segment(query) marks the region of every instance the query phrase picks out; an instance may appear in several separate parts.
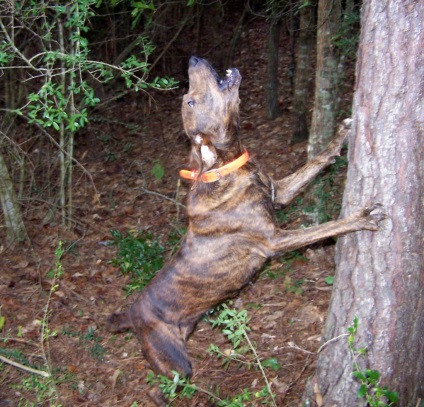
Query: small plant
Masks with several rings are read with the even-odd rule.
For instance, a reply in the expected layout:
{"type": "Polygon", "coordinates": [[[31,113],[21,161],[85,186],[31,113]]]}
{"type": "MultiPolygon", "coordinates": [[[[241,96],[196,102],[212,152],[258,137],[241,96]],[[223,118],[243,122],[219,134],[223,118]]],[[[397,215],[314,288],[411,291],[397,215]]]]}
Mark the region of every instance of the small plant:
{"type": "Polygon", "coordinates": [[[217,395],[192,383],[186,378],[180,376],[177,372],[173,371],[173,379],[160,375],[156,376],[152,373],[148,375],[147,382],[151,385],[158,386],[171,404],[173,400],[186,398],[190,400],[197,391],[206,394],[211,401],[216,405],[220,407],[243,407],[250,404],[254,401],[258,401],[263,405],[269,405],[276,406],[275,397],[270,388],[270,384],[265,373],[264,368],[269,368],[274,370],[278,370],[282,367],[276,358],[270,358],[266,360],[260,360],[255,348],[247,334],[250,330],[248,325],[249,318],[246,310],[238,311],[234,309],[230,309],[226,304],[222,304],[217,311],[218,315],[216,319],[210,321],[213,327],[222,327],[222,331],[228,338],[233,346],[233,352],[229,355],[222,353],[216,345],[210,344],[209,352],[216,354],[219,357],[227,358],[229,362],[235,361],[259,368],[267,385],[262,389],[253,393],[249,389],[245,389],[240,393],[230,398],[224,399],[217,395]],[[254,361],[250,361],[244,358],[239,357],[247,353],[247,347],[253,355],[254,361]],[[245,343],[249,344],[246,348],[242,345],[245,343]]]}
{"type": "Polygon", "coordinates": [[[20,385],[13,386],[18,390],[29,392],[35,395],[37,403],[27,400],[22,397],[19,404],[20,406],[31,407],[39,405],[42,403],[49,401],[49,405],[53,407],[59,407],[63,404],[55,404],[52,400],[56,395],[55,384],[52,380],[52,378],[43,378],[32,373],[29,377],[23,378],[20,385]]]}
{"type": "Polygon", "coordinates": [[[161,181],[163,178],[165,174],[165,169],[163,165],[162,165],[160,161],[156,160],[154,163],[154,164],[151,171],[152,175],[154,176],[157,181],[161,181]]]}
{"type": "Polygon", "coordinates": [[[395,391],[390,391],[387,386],[381,387],[380,385],[381,375],[379,371],[370,369],[361,369],[357,360],[366,354],[366,348],[363,347],[358,349],[354,346],[355,336],[357,332],[359,323],[356,316],[353,321],[353,325],[347,328],[348,336],[348,343],[349,349],[354,359],[353,368],[353,375],[360,383],[360,387],[358,393],[358,398],[365,398],[369,407],[387,407],[394,406],[398,401],[398,393],[395,391]]]}
{"type": "Polygon", "coordinates": [[[95,329],[91,327],[88,328],[85,333],[71,329],[69,326],[65,325],[62,329],[61,334],[68,337],[75,338],[79,338],[79,343],[82,347],[87,348],[89,353],[91,357],[99,361],[103,361],[106,350],[101,344],[102,338],[98,336],[95,329]]]}
{"type": "Polygon", "coordinates": [[[283,209],[285,210],[277,209],[276,212],[276,217],[278,224],[282,224],[286,223],[295,216],[299,216],[300,212],[300,209],[303,205],[303,197],[299,197],[295,199],[295,201],[288,206],[283,209]]]}
{"type": "Polygon", "coordinates": [[[288,252],[279,257],[280,263],[281,261],[282,266],[277,269],[278,270],[270,269],[266,270],[265,272],[268,277],[273,279],[278,278],[282,275],[285,276],[288,272],[292,271],[293,263],[297,261],[308,261],[308,258],[304,257],[300,251],[294,250],[295,251],[288,252]]]}
{"type": "Polygon", "coordinates": [[[173,379],[160,375],[156,376],[152,373],[149,374],[147,378],[147,383],[153,386],[154,385],[158,386],[169,402],[167,405],[171,405],[176,399],[191,399],[197,391],[206,394],[211,401],[213,401],[213,405],[216,405],[220,407],[246,407],[246,402],[250,402],[255,399],[261,399],[265,398],[269,395],[266,387],[261,391],[257,392],[253,395],[248,389],[244,389],[240,394],[226,399],[221,398],[217,395],[192,383],[186,378],[180,376],[177,372],[173,371],[174,378],[173,379]]]}
{"type": "Polygon", "coordinates": [[[103,339],[97,335],[94,328],[89,327],[84,335],[80,335],[80,340],[86,347],[89,343],[90,345],[88,349],[90,356],[99,361],[103,361],[106,350],[100,343],[103,339]]]}
{"type": "Polygon", "coordinates": [[[142,289],[163,266],[165,249],[158,239],[153,237],[152,233],[145,231],[128,232],[124,235],[120,231],[112,230],[111,232],[113,239],[112,244],[118,247],[118,252],[115,258],[109,262],[113,265],[120,268],[123,274],[131,276],[131,282],[124,290],[129,294],[142,289]]]}
{"type": "Polygon", "coordinates": [[[303,295],[304,291],[302,287],[305,281],[305,279],[299,279],[295,280],[291,278],[292,277],[286,275],[284,279],[284,287],[287,292],[299,295],[303,295]]]}
{"type": "Polygon", "coordinates": [[[191,399],[198,389],[194,384],[190,383],[189,379],[182,377],[177,371],[171,371],[175,378],[171,379],[167,377],[160,375],[156,376],[152,373],[149,373],[147,377],[147,383],[151,385],[157,385],[167,399],[171,402],[177,399],[191,399]]]}
{"type": "Polygon", "coordinates": [[[330,286],[334,284],[334,276],[327,276],[324,280],[326,284],[330,286]]]}
{"type": "MultiPolygon", "coordinates": [[[[31,367],[26,357],[18,350],[10,350],[2,349],[0,352],[0,359],[1,361],[12,365],[22,370],[30,373],[30,375],[22,378],[21,383],[11,386],[14,388],[23,392],[31,392],[36,397],[36,402],[31,401],[22,394],[19,402],[19,406],[26,406],[30,407],[40,405],[47,403],[52,407],[58,407],[62,406],[57,388],[57,384],[58,378],[53,371],[50,356],[50,351],[49,342],[50,338],[57,336],[58,332],[50,328],[49,324],[50,310],[49,306],[53,294],[59,287],[59,281],[64,272],[62,266],[61,259],[65,252],[62,242],[59,242],[58,246],[55,252],[55,265],[53,269],[47,273],[47,277],[51,279],[51,284],[44,310],[43,317],[40,323],[41,330],[39,343],[45,367],[45,371],[31,367]],[[9,359],[11,356],[13,360],[9,359]]],[[[23,336],[18,328],[18,337],[23,336]]]]}
{"type": "MultiPolygon", "coordinates": [[[[264,368],[269,367],[276,369],[280,368],[278,361],[272,358],[265,361],[261,361],[257,353],[254,345],[247,334],[251,331],[248,325],[249,318],[246,310],[237,311],[236,309],[231,309],[225,304],[221,304],[221,310],[216,319],[210,321],[213,327],[222,326],[222,332],[225,334],[232,344],[234,353],[230,356],[234,359],[237,350],[243,342],[247,343],[250,351],[253,355],[254,360],[253,364],[259,368],[265,382],[266,386],[263,390],[254,394],[255,398],[270,398],[271,405],[276,406],[276,401],[266,374],[264,368]]],[[[216,345],[211,345],[210,351],[216,353],[220,356],[223,356],[216,345]]]]}

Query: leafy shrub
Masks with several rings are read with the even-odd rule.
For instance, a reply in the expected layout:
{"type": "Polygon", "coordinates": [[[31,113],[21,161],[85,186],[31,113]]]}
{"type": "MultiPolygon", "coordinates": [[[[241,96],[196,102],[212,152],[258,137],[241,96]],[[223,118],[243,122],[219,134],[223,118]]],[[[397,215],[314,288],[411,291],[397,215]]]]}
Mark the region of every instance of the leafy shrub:
{"type": "Polygon", "coordinates": [[[143,231],[128,232],[124,234],[117,230],[112,230],[111,233],[113,238],[112,245],[118,246],[118,251],[115,257],[109,262],[115,266],[119,267],[124,275],[130,275],[131,281],[124,290],[129,294],[142,289],[151,280],[158,270],[162,268],[164,261],[164,254],[165,250],[158,237],[154,238],[151,232],[143,231]]]}

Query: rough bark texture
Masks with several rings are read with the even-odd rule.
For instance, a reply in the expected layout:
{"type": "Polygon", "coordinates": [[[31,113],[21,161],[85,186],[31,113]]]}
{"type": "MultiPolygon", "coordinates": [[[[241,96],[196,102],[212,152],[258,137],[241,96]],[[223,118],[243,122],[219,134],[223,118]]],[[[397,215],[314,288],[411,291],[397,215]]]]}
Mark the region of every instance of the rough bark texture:
{"type": "Polygon", "coordinates": [[[336,125],[336,118],[338,106],[338,56],[332,40],[339,31],[340,25],[341,7],[340,0],[319,0],[318,11],[317,52],[317,60],[315,86],[314,106],[308,146],[308,160],[319,153],[328,143],[332,138],[336,125]]]}
{"type": "Polygon", "coordinates": [[[0,199],[4,216],[7,232],[8,240],[12,242],[22,242],[28,238],[21,214],[14,195],[13,185],[3,156],[0,151],[0,199]]]}
{"type": "Polygon", "coordinates": [[[279,39],[281,31],[281,20],[274,18],[270,24],[268,54],[268,67],[267,100],[267,115],[269,119],[274,119],[280,115],[280,112],[278,96],[278,53],[279,39]]]}
{"type": "MultiPolygon", "coordinates": [[[[424,32],[423,28],[424,2],[413,0],[393,0],[389,2],[365,0],[362,12],[362,31],[357,66],[357,81],[354,104],[351,144],[349,150],[349,170],[343,206],[344,216],[371,202],[382,202],[386,208],[389,218],[384,222],[381,232],[360,232],[338,239],[337,271],[333,294],[323,340],[324,342],[345,333],[356,315],[360,321],[355,343],[356,347],[367,346],[367,354],[358,360],[364,367],[377,370],[382,374],[382,385],[399,392],[399,406],[419,406],[424,398],[424,257],[423,253],[424,219],[423,197],[424,193],[424,145],[423,141],[424,121],[424,32]]],[[[304,396],[308,406],[365,406],[364,399],[357,399],[359,384],[352,376],[352,360],[345,338],[327,345],[319,357],[316,374],[309,384],[304,396]]]]}
{"type": "Polygon", "coordinates": [[[308,107],[309,83],[311,76],[311,59],[314,35],[313,29],[314,11],[312,5],[302,8],[300,13],[299,32],[299,37],[297,43],[297,52],[293,101],[294,126],[293,137],[294,142],[306,141],[309,135],[308,126],[308,107]]]}

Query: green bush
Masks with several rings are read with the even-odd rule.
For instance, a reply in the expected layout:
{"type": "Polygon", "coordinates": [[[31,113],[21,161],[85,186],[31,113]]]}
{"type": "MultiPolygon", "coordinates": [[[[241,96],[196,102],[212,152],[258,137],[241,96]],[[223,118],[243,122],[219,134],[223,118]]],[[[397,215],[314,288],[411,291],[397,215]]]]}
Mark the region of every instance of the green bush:
{"type": "Polygon", "coordinates": [[[129,294],[142,289],[151,280],[158,270],[162,268],[164,261],[164,255],[165,249],[158,238],[154,238],[151,232],[145,231],[128,232],[124,234],[117,230],[111,230],[113,240],[112,244],[118,247],[118,251],[115,257],[109,262],[117,267],[119,267],[123,274],[131,276],[131,281],[124,289],[129,294]]]}

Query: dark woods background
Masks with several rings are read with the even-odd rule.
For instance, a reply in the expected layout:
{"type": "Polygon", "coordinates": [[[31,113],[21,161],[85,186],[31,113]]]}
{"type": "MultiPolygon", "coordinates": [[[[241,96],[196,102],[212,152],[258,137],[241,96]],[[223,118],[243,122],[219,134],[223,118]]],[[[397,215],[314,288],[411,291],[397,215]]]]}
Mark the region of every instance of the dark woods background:
{"type": "MultiPolygon", "coordinates": [[[[269,174],[280,178],[295,171],[326,144],[341,120],[351,115],[355,57],[359,34],[360,2],[352,0],[196,1],[160,1],[72,0],[64,2],[26,0],[21,2],[2,2],[0,8],[0,198],[2,206],[0,217],[0,329],[3,334],[0,355],[38,369],[53,372],[49,380],[21,371],[5,364],[1,397],[12,405],[23,400],[29,405],[41,405],[51,399],[66,405],[134,406],[148,399],[146,379],[149,369],[131,336],[112,336],[103,329],[102,320],[120,306],[133,301],[125,296],[141,288],[178,246],[185,229],[184,202],[189,185],[178,180],[178,170],[188,165],[189,143],[183,131],[180,112],[182,96],[188,87],[187,66],[191,54],[208,59],[222,76],[229,67],[238,67],[243,78],[240,90],[242,141],[269,174]]],[[[266,367],[278,405],[292,406],[299,401],[307,379],[313,372],[313,361],[328,306],[333,269],[333,241],[316,251],[291,253],[270,263],[257,283],[244,292],[236,304],[249,309],[250,337],[266,367]]],[[[214,342],[226,355],[229,345],[222,333],[203,321],[188,342],[198,385],[228,400],[243,392],[257,402],[269,400],[260,372],[250,363],[230,361],[204,351],[214,342]]],[[[294,229],[306,224],[325,221],[338,216],[346,164],[340,159],[308,195],[276,214],[282,226],[294,229]]],[[[201,394],[178,405],[209,405],[208,395],[201,394]]]]}

